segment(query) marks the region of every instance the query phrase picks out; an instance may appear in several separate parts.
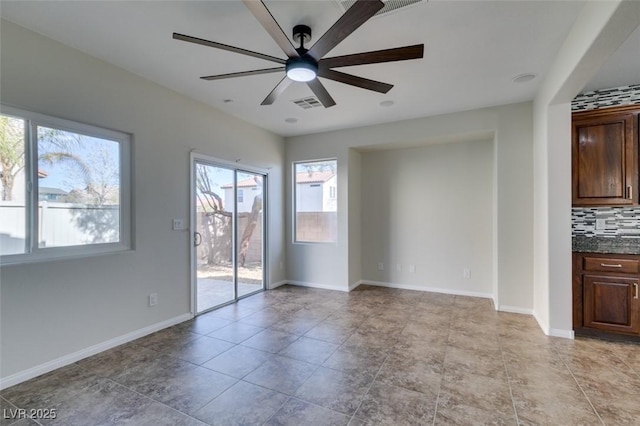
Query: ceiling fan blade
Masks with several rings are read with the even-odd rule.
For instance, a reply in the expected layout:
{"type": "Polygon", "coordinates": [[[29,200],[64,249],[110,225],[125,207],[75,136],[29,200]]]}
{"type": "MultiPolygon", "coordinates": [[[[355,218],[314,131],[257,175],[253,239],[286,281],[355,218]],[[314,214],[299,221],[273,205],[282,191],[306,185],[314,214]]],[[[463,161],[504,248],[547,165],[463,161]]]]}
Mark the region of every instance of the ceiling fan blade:
{"type": "Polygon", "coordinates": [[[337,104],[335,102],[321,82],[317,78],[307,82],[308,86],[323,105],[326,109],[337,104]]]}
{"type": "Polygon", "coordinates": [[[423,58],[424,54],[424,44],[374,51],[321,59],[319,62],[320,67],[331,68],[358,65],[371,64],[396,61],[400,61],[423,58]]]}
{"type": "Polygon", "coordinates": [[[364,78],[329,69],[320,69],[318,73],[319,76],[353,86],[374,91],[381,93],[386,93],[393,88],[393,85],[364,78]]]}
{"type": "Polygon", "coordinates": [[[173,33],[173,39],[184,41],[201,45],[220,49],[253,57],[283,64],[285,64],[286,60],[279,58],[244,49],[207,40],[186,35],[178,33],[173,33]]]}
{"type": "Polygon", "coordinates": [[[277,68],[272,68],[256,70],[238,72],[222,74],[217,75],[207,76],[200,77],[201,79],[210,81],[215,80],[230,78],[246,76],[257,75],[277,72],[281,71],[285,71],[285,67],[275,67],[277,68]]]}
{"type": "Polygon", "coordinates": [[[268,95],[262,102],[261,105],[269,105],[273,104],[276,99],[292,82],[286,75],[268,95]]]}
{"type": "Polygon", "coordinates": [[[378,12],[385,4],[379,0],[357,0],[327,32],[318,40],[308,52],[314,59],[318,60],[340,43],[344,39],[378,12]]]}
{"type": "Polygon", "coordinates": [[[289,39],[283,31],[275,19],[262,1],[250,0],[242,0],[246,6],[276,42],[288,57],[292,57],[296,58],[300,56],[289,39]]]}

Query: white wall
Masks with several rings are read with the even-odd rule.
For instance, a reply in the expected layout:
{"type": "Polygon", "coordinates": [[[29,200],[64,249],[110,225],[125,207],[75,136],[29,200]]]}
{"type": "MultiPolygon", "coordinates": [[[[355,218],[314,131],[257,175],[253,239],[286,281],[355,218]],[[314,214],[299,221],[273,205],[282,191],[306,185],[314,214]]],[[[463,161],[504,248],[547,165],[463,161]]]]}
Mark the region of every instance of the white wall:
{"type": "Polygon", "coordinates": [[[493,289],[493,160],[493,140],[441,144],[417,148],[368,152],[362,154],[362,274],[365,282],[374,281],[401,287],[427,290],[438,289],[474,295],[491,296],[493,289]],[[462,278],[465,267],[471,270],[470,279],[462,278]],[[384,270],[378,270],[377,262],[384,263],[384,270]],[[409,271],[409,265],[415,265],[415,272],[409,271]]]}
{"type": "MultiPolygon", "coordinates": [[[[363,277],[362,270],[362,228],[361,224],[362,220],[362,157],[361,153],[354,149],[348,149],[348,172],[347,190],[349,191],[348,204],[348,239],[349,243],[348,250],[348,285],[350,290],[354,288],[359,284],[363,277]]],[[[337,186],[338,182],[334,176],[332,184],[337,186]]]]}
{"type": "Polygon", "coordinates": [[[335,150],[324,147],[290,143],[286,150],[286,167],[289,171],[286,175],[286,236],[287,250],[292,247],[293,253],[287,256],[286,268],[287,272],[287,282],[294,284],[346,291],[348,287],[348,267],[349,263],[347,225],[348,203],[347,192],[348,166],[348,148],[343,146],[339,147],[335,150]],[[294,243],[293,232],[293,217],[294,213],[293,204],[293,163],[298,161],[319,160],[317,159],[337,158],[337,206],[338,228],[337,241],[333,243],[294,243]]]}
{"type": "Polygon", "coordinates": [[[571,226],[570,222],[571,194],[571,112],[570,103],[611,54],[617,49],[640,24],[640,2],[611,0],[607,2],[587,2],[560,50],[551,68],[547,73],[534,102],[534,236],[534,304],[535,316],[546,334],[568,337],[572,336],[571,267],[571,226]]]}
{"type": "MultiPolygon", "coordinates": [[[[494,296],[501,309],[530,313],[533,307],[532,264],[533,231],[532,200],[533,189],[532,150],[532,104],[523,103],[365,127],[287,138],[287,166],[292,162],[335,157],[338,162],[338,242],[334,245],[312,245],[294,244],[287,237],[287,277],[294,282],[314,284],[347,290],[355,281],[350,254],[357,253],[360,241],[351,241],[351,228],[361,224],[344,206],[351,206],[351,198],[360,196],[359,188],[349,186],[356,183],[351,173],[359,173],[356,167],[350,171],[350,149],[383,149],[420,146],[455,141],[463,142],[492,139],[494,144],[495,186],[495,260],[494,277],[496,290],[494,296]]],[[[288,214],[287,231],[291,230],[291,218],[288,214]]],[[[290,197],[286,205],[291,206],[290,197]]],[[[363,208],[362,215],[368,214],[363,208]]]]}
{"type": "Polygon", "coordinates": [[[2,337],[0,374],[5,380],[2,385],[57,366],[56,362],[72,361],[74,354],[140,329],[185,318],[190,310],[189,258],[190,232],[171,230],[171,218],[189,219],[189,153],[191,149],[226,160],[242,159],[241,163],[269,169],[269,280],[276,283],[285,279],[279,264],[284,260],[283,229],[283,180],[284,144],[281,138],[110,65],[8,22],[2,20],[0,42],[0,86],[3,103],[44,114],[126,132],[133,134],[134,206],[135,251],[80,259],[1,267],[0,328],[2,337]],[[147,297],[150,292],[158,292],[159,306],[147,308],[147,297]]]}

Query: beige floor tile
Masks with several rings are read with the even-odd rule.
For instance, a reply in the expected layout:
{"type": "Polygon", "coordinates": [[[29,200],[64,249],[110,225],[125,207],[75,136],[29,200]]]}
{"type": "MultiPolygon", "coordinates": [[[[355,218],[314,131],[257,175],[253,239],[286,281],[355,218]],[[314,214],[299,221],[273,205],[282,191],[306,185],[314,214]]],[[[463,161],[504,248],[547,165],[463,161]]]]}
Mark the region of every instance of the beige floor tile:
{"type": "Polygon", "coordinates": [[[297,391],[295,395],[298,398],[347,415],[353,415],[367,392],[375,376],[372,374],[364,374],[342,371],[320,367],[297,391]]]}
{"type": "Polygon", "coordinates": [[[433,420],[435,412],[436,400],[436,396],[429,396],[422,393],[381,383],[376,381],[364,398],[362,403],[356,412],[354,417],[367,421],[382,425],[419,425],[430,424],[433,420]]]}
{"type": "Polygon", "coordinates": [[[310,403],[293,398],[291,398],[274,416],[265,423],[265,426],[298,426],[302,425],[317,426],[321,425],[332,426],[339,426],[346,425],[350,422],[350,417],[310,403]]]}
{"type": "Polygon", "coordinates": [[[282,356],[274,355],[242,380],[289,395],[293,395],[296,391],[313,373],[317,367],[311,364],[282,356]]]}
{"type": "Polygon", "coordinates": [[[227,390],[217,398],[196,412],[194,416],[210,425],[233,426],[262,424],[275,414],[289,398],[285,395],[244,381],[240,381],[227,390]]]}
{"type": "Polygon", "coordinates": [[[307,362],[312,364],[321,365],[338,349],[339,345],[309,338],[301,337],[280,351],[279,354],[288,357],[307,362]]]}
{"type": "Polygon", "coordinates": [[[636,424],[640,416],[640,345],[585,338],[572,340],[546,337],[532,316],[496,312],[490,300],[362,285],[348,293],[284,285],[243,300],[12,387],[0,392],[0,406],[6,409],[56,407],[60,409],[58,420],[0,419],[0,426],[26,426],[32,424],[62,424],[187,425],[212,424],[373,425],[441,425],[498,424],[545,425],[636,424]]]}

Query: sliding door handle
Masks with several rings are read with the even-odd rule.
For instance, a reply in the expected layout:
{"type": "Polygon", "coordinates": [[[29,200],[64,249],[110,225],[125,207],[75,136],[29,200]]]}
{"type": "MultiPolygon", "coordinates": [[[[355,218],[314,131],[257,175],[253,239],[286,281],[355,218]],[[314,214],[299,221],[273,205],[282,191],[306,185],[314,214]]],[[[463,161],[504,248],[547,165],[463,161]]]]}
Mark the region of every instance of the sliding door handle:
{"type": "Polygon", "coordinates": [[[197,247],[202,244],[202,236],[198,231],[194,232],[194,246],[197,247]]]}

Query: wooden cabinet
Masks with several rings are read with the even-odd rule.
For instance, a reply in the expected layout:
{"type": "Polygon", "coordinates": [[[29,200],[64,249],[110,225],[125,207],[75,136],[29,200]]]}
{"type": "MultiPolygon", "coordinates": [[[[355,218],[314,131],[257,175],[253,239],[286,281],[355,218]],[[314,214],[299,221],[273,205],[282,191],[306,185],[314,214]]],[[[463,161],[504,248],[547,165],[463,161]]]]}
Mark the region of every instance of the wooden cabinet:
{"type": "Polygon", "coordinates": [[[623,107],[574,113],[572,117],[572,201],[574,206],[623,205],[637,205],[639,176],[638,169],[638,115],[640,107],[636,106],[623,107]]]}
{"type": "Polygon", "coordinates": [[[584,303],[583,316],[583,326],[608,331],[628,333],[638,333],[640,329],[640,323],[638,319],[638,278],[584,275],[583,280],[584,303]]]}
{"type": "Polygon", "coordinates": [[[640,335],[640,301],[639,297],[640,273],[640,256],[632,255],[614,255],[574,253],[573,259],[574,273],[573,293],[574,297],[574,329],[585,328],[617,333],[640,335]]]}

